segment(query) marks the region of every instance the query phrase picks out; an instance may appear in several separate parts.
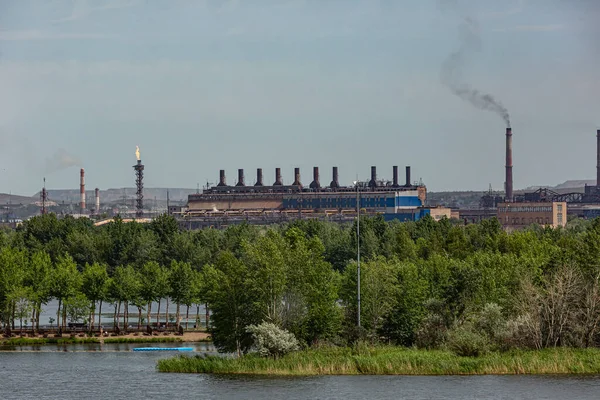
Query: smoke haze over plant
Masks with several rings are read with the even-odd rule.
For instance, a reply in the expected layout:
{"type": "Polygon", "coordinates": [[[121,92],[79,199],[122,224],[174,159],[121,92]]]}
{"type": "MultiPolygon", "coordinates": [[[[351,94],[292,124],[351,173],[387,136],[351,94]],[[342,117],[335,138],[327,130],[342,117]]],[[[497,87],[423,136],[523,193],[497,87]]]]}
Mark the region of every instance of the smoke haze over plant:
{"type": "Polygon", "coordinates": [[[491,111],[502,117],[505,122],[507,127],[510,127],[510,117],[507,108],[491,94],[483,93],[464,82],[463,72],[465,63],[467,62],[470,55],[481,50],[481,42],[478,23],[474,19],[467,17],[461,24],[459,28],[460,47],[447,58],[442,67],[441,76],[442,83],[448,87],[455,95],[468,102],[479,109],[491,111]]]}
{"type": "Polygon", "coordinates": [[[50,158],[46,159],[46,172],[50,173],[62,170],[70,167],[77,166],[81,166],[81,160],[76,156],[72,154],[61,148],[54,153],[50,158]]]}

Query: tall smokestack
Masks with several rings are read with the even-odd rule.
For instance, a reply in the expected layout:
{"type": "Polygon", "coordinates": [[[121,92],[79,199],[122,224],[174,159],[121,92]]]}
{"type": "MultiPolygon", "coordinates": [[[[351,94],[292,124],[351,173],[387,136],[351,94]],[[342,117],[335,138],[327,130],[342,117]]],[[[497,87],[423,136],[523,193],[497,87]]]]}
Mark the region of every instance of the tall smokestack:
{"type": "Polygon", "coordinates": [[[283,184],[281,174],[281,170],[280,168],[276,168],[275,171],[276,179],[273,185],[274,186],[282,186],[283,184]]]}
{"type": "Polygon", "coordinates": [[[513,166],[512,159],[512,132],[511,128],[506,128],[506,162],[505,193],[506,197],[505,201],[509,202],[513,202],[513,179],[512,170],[513,166]]]}
{"type": "Polygon", "coordinates": [[[599,187],[600,187],[600,129],[598,129],[597,132],[597,179],[596,186],[599,187]]]}
{"type": "Polygon", "coordinates": [[[300,168],[294,168],[294,181],[292,185],[297,186],[302,186],[300,179],[300,168]]]}
{"type": "Polygon", "coordinates": [[[371,179],[369,183],[369,187],[371,188],[375,188],[377,185],[377,181],[376,166],[371,166],[371,179]]]}
{"type": "Polygon", "coordinates": [[[254,186],[263,186],[263,179],[262,168],[257,168],[257,177],[256,182],[254,186]]]}
{"type": "Polygon", "coordinates": [[[100,206],[100,201],[99,188],[95,188],[95,210],[96,214],[99,214],[100,206]]]}
{"type": "Polygon", "coordinates": [[[217,186],[221,187],[222,186],[227,186],[226,183],[226,179],[225,170],[220,170],[220,175],[219,182],[217,186]]]}
{"type": "Polygon", "coordinates": [[[238,169],[238,184],[237,182],[236,186],[245,186],[244,177],[244,170],[242,169],[238,169]]]}
{"type": "Polygon", "coordinates": [[[80,173],[80,213],[82,214],[85,212],[86,208],[85,189],[85,185],[84,170],[85,169],[81,168],[80,173]]]}
{"type": "Polygon", "coordinates": [[[398,166],[393,166],[393,187],[397,187],[399,186],[398,177],[398,166]]]}
{"type": "Polygon", "coordinates": [[[332,181],[330,185],[331,188],[339,188],[338,169],[339,168],[334,166],[332,172],[332,181]]]}
{"type": "Polygon", "coordinates": [[[406,172],[406,181],[405,186],[408,187],[412,186],[411,179],[411,168],[410,166],[406,166],[405,170],[406,172]]]}
{"type": "Polygon", "coordinates": [[[311,190],[312,189],[316,189],[320,188],[319,175],[319,168],[315,166],[313,169],[313,180],[310,185],[311,190]]]}

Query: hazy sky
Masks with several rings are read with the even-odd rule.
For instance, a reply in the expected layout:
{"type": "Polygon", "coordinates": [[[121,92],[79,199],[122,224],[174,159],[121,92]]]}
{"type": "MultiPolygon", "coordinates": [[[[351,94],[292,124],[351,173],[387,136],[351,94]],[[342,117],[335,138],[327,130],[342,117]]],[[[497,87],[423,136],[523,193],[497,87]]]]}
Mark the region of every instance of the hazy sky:
{"type": "Polygon", "coordinates": [[[489,184],[501,190],[504,179],[504,122],[498,114],[478,109],[453,94],[442,82],[442,68],[450,55],[469,44],[452,76],[456,82],[494,95],[509,111],[513,127],[515,187],[559,183],[567,179],[593,179],[595,175],[595,132],[600,122],[600,3],[596,0],[228,0],[87,0],[0,0],[0,191],[31,195],[39,190],[45,175],[49,189],[78,188],[78,167],[85,167],[88,189],[133,186],[136,144],[146,165],[145,186],[193,187],[217,180],[219,169],[226,169],[229,183],[235,183],[238,168],[245,168],[247,183],[253,183],[257,166],[263,168],[266,182],[274,181],[274,167],[281,167],[286,181],[291,181],[295,165],[302,168],[302,182],[310,184],[313,165],[320,166],[322,183],[331,181],[331,166],[339,166],[341,183],[368,177],[371,165],[377,165],[379,176],[390,178],[392,165],[412,165],[414,179],[422,178],[431,191],[458,189],[486,190],[489,184]]]}

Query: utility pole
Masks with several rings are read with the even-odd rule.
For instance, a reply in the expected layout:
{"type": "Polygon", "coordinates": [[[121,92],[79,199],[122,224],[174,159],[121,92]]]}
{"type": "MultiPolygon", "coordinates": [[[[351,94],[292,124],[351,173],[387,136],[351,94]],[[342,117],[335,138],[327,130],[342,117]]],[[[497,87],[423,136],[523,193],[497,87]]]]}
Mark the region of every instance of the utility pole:
{"type": "Polygon", "coordinates": [[[357,193],[357,325],[360,329],[361,325],[361,302],[360,285],[361,281],[360,258],[360,198],[358,174],[357,177],[356,185],[357,193]]]}

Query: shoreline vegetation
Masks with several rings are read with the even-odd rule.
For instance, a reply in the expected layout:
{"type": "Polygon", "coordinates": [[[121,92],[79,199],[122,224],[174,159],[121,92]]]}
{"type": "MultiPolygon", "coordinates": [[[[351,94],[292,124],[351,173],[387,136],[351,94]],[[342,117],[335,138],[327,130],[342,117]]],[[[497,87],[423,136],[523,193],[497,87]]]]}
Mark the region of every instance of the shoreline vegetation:
{"type": "Polygon", "coordinates": [[[134,337],[130,336],[120,337],[71,337],[67,336],[61,337],[39,337],[35,338],[27,337],[20,337],[0,339],[0,349],[9,346],[21,346],[44,345],[56,344],[60,345],[69,344],[103,344],[126,343],[195,343],[211,343],[212,340],[208,334],[201,332],[190,332],[180,336],[144,337],[146,336],[134,337]]]}
{"type": "Polygon", "coordinates": [[[239,358],[230,358],[215,356],[179,356],[157,361],[158,372],[175,373],[196,373],[285,376],[347,375],[477,375],[566,374],[600,374],[600,349],[581,349],[559,348],[536,350],[513,350],[506,352],[495,352],[475,357],[462,357],[446,350],[421,350],[387,346],[357,350],[342,348],[310,349],[292,353],[277,359],[260,357],[255,354],[249,354],[239,358]]]}

